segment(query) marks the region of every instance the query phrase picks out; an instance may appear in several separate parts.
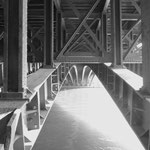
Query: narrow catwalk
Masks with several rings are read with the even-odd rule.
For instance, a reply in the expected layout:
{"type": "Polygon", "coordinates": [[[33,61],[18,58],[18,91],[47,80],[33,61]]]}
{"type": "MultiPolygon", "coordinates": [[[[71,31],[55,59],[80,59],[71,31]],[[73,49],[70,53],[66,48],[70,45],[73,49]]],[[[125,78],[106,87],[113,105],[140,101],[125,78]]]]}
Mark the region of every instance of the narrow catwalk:
{"type": "Polygon", "coordinates": [[[115,104],[101,83],[100,83],[98,87],[80,88],[63,88],[59,93],[55,100],[55,102],[51,110],[35,144],[32,150],[144,150],[142,145],[139,141],[137,137],[132,130],[115,104]]]}

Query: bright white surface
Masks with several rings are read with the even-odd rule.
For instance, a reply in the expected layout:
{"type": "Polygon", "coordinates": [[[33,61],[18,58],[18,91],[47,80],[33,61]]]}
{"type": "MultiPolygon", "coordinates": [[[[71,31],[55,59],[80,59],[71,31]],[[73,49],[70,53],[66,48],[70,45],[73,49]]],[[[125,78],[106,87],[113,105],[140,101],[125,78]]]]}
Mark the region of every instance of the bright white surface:
{"type": "Polygon", "coordinates": [[[143,78],[140,76],[127,69],[111,69],[124,80],[134,89],[136,90],[140,90],[141,87],[142,89],[143,83],[143,78]]]}
{"type": "Polygon", "coordinates": [[[48,117],[36,143],[33,150],[42,150],[40,149],[49,150],[145,150],[141,144],[136,136],[122,115],[117,107],[114,103],[109,95],[100,82],[98,84],[96,77],[93,83],[93,87],[95,83],[100,88],[90,88],[70,89],[66,89],[60,92],[56,98],[56,100],[48,117]]]}

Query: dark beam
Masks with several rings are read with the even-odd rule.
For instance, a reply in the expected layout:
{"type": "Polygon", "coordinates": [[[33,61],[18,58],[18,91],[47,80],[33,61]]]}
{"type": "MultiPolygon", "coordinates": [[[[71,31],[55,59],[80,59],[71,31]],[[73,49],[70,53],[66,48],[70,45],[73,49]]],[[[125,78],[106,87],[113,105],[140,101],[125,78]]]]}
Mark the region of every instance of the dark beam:
{"type": "Polygon", "coordinates": [[[106,52],[107,50],[107,14],[106,13],[102,15],[102,22],[101,20],[102,24],[102,28],[101,26],[102,30],[100,31],[102,31],[101,35],[102,33],[102,46],[105,50],[106,52]]]}
{"type": "Polygon", "coordinates": [[[123,65],[122,52],[122,47],[121,32],[121,26],[122,28],[121,21],[121,1],[119,0],[111,0],[111,19],[112,17],[111,22],[111,49],[114,55],[113,65],[116,66],[121,66],[123,65]]]}
{"type": "Polygon", "coordinates": [[[54,5],[52,0],[45,0],[44,3],[44,29],[45,30],[44,33],[44,65],[48,65],[52,67],[53,67],[53,58],[54,44],[53,46],[54,42],[54,36],[53,21],[54,17],[53,19],[54,15],[53,16],[54,9],[54,5]]]}
{"type": "Polygon", "coordinates": [[[65,45],[66,41],[66,28],[64,18],[61,18],[62,29],[61,34],[61,48],[65,45]]]}
{"type": "Polygon", "coordinates": [[[5,0],[4,3],[4,13],[5,25],[5,29],[4,58],[4,94],[5,92],[12,93],[18,93],[14,95],[18,98],[22,98],[26,96],[27,80],[27,0],[19,1],[21,0],[5,0]]]}
{"type": "Polygon", "coordinates": [[[102,62],[100,63],[112,62],[112,59],[111,54],[104,57],[92,56],[80,56],[82,57],[76,56],[63,56],[58,58],[57,62],[63,62],[68,63],[66,62],[71,63],[87,63],[85,64],[89,63],[89,64],[94,63],[98,63],[102,62]]]}
{"type": "Polygon", "coordinates": [[[62,35],[62,47],[65,45],[66,41],[66,30],[67,29],[63,28],[62,35]]]}
{"type": "Polygon", "coordinates": [[[148,93],[149,95],[150,93],[150,0],[144,0],[140,1],[142,2],[141,6],[142,12],[141,18],[142,22],[142,45],[143,43],[142,50],[142,57],[143,65],[142,63],[143,69],[142,67],[143,73],[143,91],[148,93]]]}
{"type": "Polygon", "coordinates": [[[56,52],[59,52],[61,49],[62,48],[61,43],[62,29],[62,22],[61,17],[62,19],[61,14],[61,13],[57,11],[56,16],[57,14],[56,21],[56,29],[57,27],[56,32],[56,52]]]}

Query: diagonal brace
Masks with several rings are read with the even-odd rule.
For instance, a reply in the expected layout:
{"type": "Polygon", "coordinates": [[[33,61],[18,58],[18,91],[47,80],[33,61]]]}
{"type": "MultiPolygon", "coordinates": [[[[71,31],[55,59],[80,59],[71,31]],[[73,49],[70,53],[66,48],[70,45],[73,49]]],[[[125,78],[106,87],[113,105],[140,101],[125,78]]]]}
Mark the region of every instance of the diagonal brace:
{"type": "MultiPolygon", "coordinates": [[[[83,37],[85,32],[87,31],[85,29],[80,35],[74,42],[68,49],[68,51],[71,50],[78,40],[79,40],[83,37]]],[[[90,27],[98,20],[100,19],[96,18],[89,26],[90,27]]]]}
{"type": "MultiPolygon", "coordinates": [[[[86,22],[83,24],[84,26],[91,36],[96,43],[97,46],[102,50],[103,49],[102,46],[97,38],[87,23],[86,22]]],[[[73,2],[72,4],[69,0],[70,6],[71,7],[73,11],[80,20],[81,16],[79,12],[73,4],[73,2]]]]}
{"type": "Polygon", "coordinates": [[[132,44],[131,46],[125,54],[124,54],[123,59],[124,61],[127,56],[131,51],[141,37],[141,32],[140,32],[135,40],[132,44]]]}
{"type": "Polygon", "coordinates": [[[123,37],[122,40],[123,40],[128,36],[135,26],[137,26],[140,22],[141,24],[141,19],[138,19],[137,21],[129,30],[123,37]]]}
{"type": "Polygon", "coordinates": [[[77,33],[81,28],[85,22],[87,18],[88,18],[99,3],[101,0],[96,0],[96,1],[92,7],[89,11],[85,16],[82,21],[81,21],[79,25],[74,32],[70,38],[61,51],[58,55],[57,58],[61,56],[62,54],[63,56],[63,54],[69,45],[75,37],[77,33]]]}
{"type": "Polygon", "coordinates": [[[131,1],[133,5],[136,9],[141,16],[141,9],[135,0],[129,0],[131,1]]]}

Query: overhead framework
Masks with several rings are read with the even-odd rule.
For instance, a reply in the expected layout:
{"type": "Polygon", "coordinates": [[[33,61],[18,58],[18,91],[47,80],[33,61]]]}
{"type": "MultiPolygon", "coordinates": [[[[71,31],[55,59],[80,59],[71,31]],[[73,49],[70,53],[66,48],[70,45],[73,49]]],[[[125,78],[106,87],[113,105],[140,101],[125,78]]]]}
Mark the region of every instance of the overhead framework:
{"type": "MultiPolygon", "coordinates": [[[[88,2],[83,0],[81,1],[76,0],[72,1],[65,1],[54,0],[51,5],[50,2],[45,0],[29,0],[28,3],[27,17],[28,21],[28,61],[34,61],[43,62],[49,64],[54,61],[65,62],[111,62],[121,58],[120,62],[127,61],[135,61],[131,59],[139,52],[139,57],[135,59],[137,61],[141,61],[140,57],[141,55],[140,49],[136,51],[136,47],[141,41],[141,31],[140,27],[141,21],[141,15],[140,0],[122,0],[118,6],[117,1],[113,2],[117,4],[110,4],[110,0],[92,0],[88,2]],[[116,55],[119,51],[120,56],[113,55],[114,51],[113,49],[118,49],[116,55]],[[111,39],[116,41],[121,46],[113,45],[114,41],[111,41],[111,39]],[[118,35],[117,39],[114,38],[113,35],[118,35]],[[110,11],[112,10],[116,10],[116,12],[110,11]],[[48,58],[44,58],[44,55],[48,57],[48,58]],[[114,30],[116,25],[117,30],[114,30]],[[52,59],[47,59],[50,57],[52,59]],[[120,25],[120,29],[118,28],[120,25]],[[53,55],[55,56],[53,59],[53,55]]],[[[3,38],[4,32],[4,15],[1,15],[1,39],[3,38]]],[[[3,13],[3,4],[1,10],[3,13]]]]}
{"type": "Polygon", "coordinates": [[[113,96],[118,98],[123,106],[125,105],[126,116],[130,118],[131,125],[138,125],[138,130],[141,134],[142,140],[146,138],[146,146],[149,150],[149,130],[150,125],[149,120],[150,103],[149,105],[150,85],[150,53],[149,49],[150,45],[150,16],[150,0],[60,0],[0,0],[0,84],[1,88],[0,97],[0,150],[9,149],[21,149],[30,150],[32,147],[43,125],[55,97],[68,75],[69,80],[73,82],[74,74],[76,78],[76,85],[80,82],[84,82],[84,76],[92,78],[93,73],[86,68],[87,64],[103,82],[113,96]],[[129,76],[131,80],[136,76],[140,84],[140,88],[136,89],[135,85],[128,81],[129,76]],[[79,69],[82,75],[77,75],[77,64],[82,64],[82,71],[79,69]],[[124,68],[124,64],[128,68],[137,72],[141,77],[136,75],[124,68]],[[130,73],[124,77],[123,73],[130,73]],[[112,63],[110,66],[105,63],[112,63]],[[118,67],[121,71],[117,72],[118,67]],[[32,137],[34,132],[35,138],[32,137]],[[70,69],[73,67],[72,72],[70,69]]]}
{"type": "Polygon", "coordinates": [[[69,61],[70,57],[72,61],[83,62],[81,61],[86,62],[84,58],[88,59],[87,62],[88,62],[111,61],[110,54],[106,55],[106,51],[103,47],[98,36],[98,27],[100,28],[101,19],[103,11],[105,11],[106,8],[108,4],[108,1],[104,1],[97,0],[90,6],[82,4],[84,5],[82,6],[86,8],[81,10],[76,6],[75,1],[70,1],[66,3],[62,3],[62,9],[65,9],[66,5],[72,10],[75,15],[75,16],[64,17],[66,24],[66,26],[71,26],[71,28],[69,28],[67,32],[68,38],[69,40],[67,41],[57,57],[57,60],[60,61],[64,59],[69,61]],[[89,10],[87,11],[86,12],[88,6],[89,10]]]}
{"type": "MultiPolygon", "coordinates": [[[[127,1],[112,1],[111,4],[109,0],[103,1],[104,0],[99,1],[92,1],[88,4],[82,0],[82,3],[77,1],[61,1],[62,15],[63,19],[67,37],[65,44],[61,49],[56,58],[57,61],[79,62],[113,62],[118,65],[118,64],[122,65],[123,61],[128,60],[128,58],[133,59],[134,55],[130,57],[130,53],[134,52],[136,46],[140,43],[141,37],[140,27],[139,25],[141,21],[140,18],[141,13],[141,9],[139,5],[140,1],[129,0],[127,1]]],[[[140,50],[137,50],[139,53],[137,60],[130,60],[131,61],[141,61],[140,57],[141,55],[140,50]]]]}

